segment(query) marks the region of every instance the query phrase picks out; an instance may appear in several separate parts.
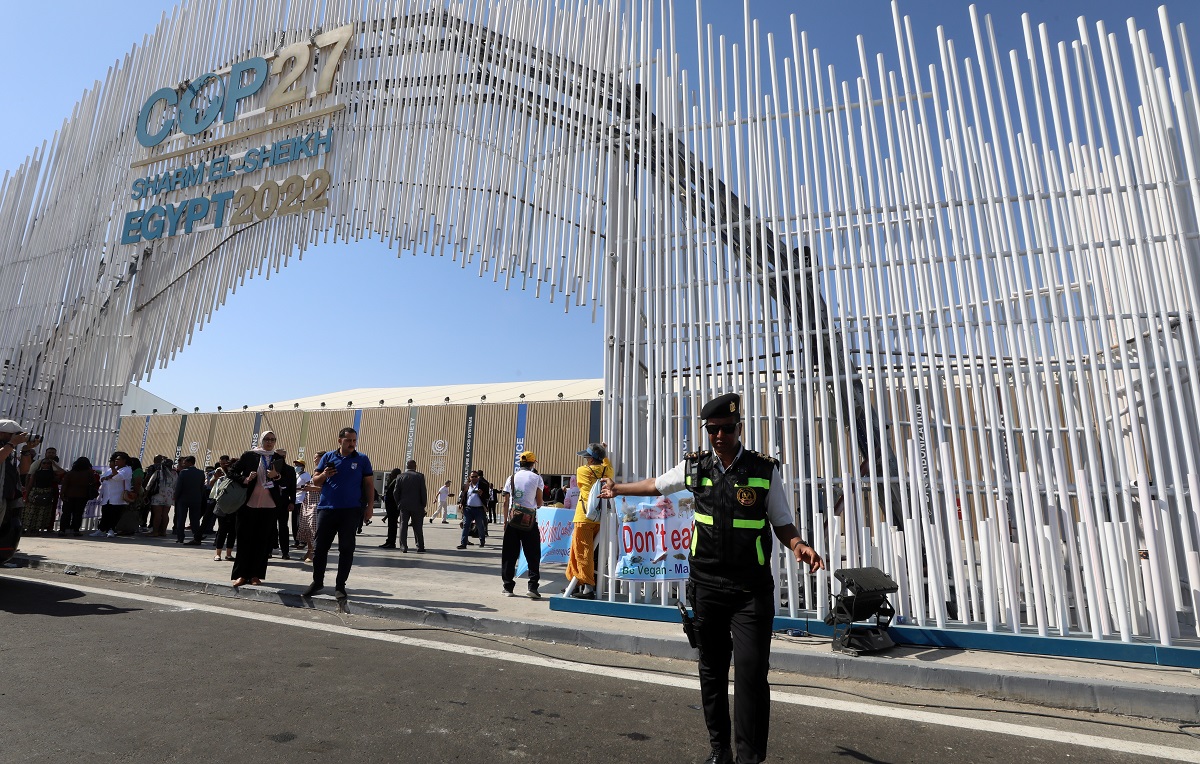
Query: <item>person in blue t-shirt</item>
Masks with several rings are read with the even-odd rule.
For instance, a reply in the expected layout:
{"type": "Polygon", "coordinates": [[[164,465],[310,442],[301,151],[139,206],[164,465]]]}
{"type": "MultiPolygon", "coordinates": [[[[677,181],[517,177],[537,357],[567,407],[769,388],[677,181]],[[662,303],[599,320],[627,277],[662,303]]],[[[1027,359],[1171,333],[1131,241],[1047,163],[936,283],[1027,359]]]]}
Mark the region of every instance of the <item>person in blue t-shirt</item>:
{"type": "Polygon", "coordinates": [[[304,593],[304,597],[312,597],[323,589],[328,553],[336,534],[340,551],[335,585],[335,596],[339,599],[346,598],[345,586],[352,566],[357,532],[360,522],[370,518],[374,511],[374,482],[370,459],[356,450],[357,431],[347,426],[339,432],[339,449],[323,454],[314,470],[311,484],[320,488],[313,560],[313,581],[304,593]]]}

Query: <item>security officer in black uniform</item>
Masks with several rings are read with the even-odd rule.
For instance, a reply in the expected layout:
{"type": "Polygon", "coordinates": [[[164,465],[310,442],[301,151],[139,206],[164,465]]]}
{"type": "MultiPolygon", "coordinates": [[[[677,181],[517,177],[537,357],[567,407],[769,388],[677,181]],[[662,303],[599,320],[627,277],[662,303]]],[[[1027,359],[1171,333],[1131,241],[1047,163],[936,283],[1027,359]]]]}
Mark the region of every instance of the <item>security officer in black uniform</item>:
{"type": "Polygon", "coordinates": [[[601,497],[663,495],[686,488],[694,494],[695,507],[688,596],[695,615],[702,699],[712,752],[704,764],[734,764],[731,747],[728,686],[731,651],[735,663],[735,690],[734,737],[738,764],[758,764],[766,760],[771,692],[767,678],[775,606],[774,583],[769,563],[772,547],[771,532],[814,572],[825,567],[819,554],[800,538],[776,459],[742,448],[741,396],[731,393],[710,400],[700,412],[713,450],[690,453],[673,469],[656,478],[621,485],[605,479],[601,497]]]}

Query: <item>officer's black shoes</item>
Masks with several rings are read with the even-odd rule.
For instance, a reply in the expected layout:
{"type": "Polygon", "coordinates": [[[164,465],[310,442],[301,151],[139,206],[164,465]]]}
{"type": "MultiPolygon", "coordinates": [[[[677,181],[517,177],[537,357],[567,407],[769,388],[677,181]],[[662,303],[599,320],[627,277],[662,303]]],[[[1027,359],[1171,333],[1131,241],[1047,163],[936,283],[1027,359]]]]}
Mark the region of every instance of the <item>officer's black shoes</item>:
{"type": "Polygon", "coordinates": [[[734,764],[734,759],[730,748],[726,747],[713,747],[709,757],[704,762],[704,764],[734,764]]]}
{"type": "Polygon", "coordinates": [[[334,594],[336,599],[341,600],[345,600],[348,596],[346,591],[344,585],[336,585],[334,594]]]}
{"type": "Polygon", "coordinates": [[[379,548],[391,549],[395,549],[396,547],[394,543],[385,543],[380,545],[379,544],[379,548]]]}
{"type": "Polygon", "coordinates": [[[324,589],[324,585],[315,581],[303,592],[302,596],[306,598],[311,598],[324,589]]]}
{"type": "Polygon", "coordinates": [[[541,600],[541,595],[537,586],[530,586],[528,590],[528,594],[529,598],[536,600],[541,600]]]}

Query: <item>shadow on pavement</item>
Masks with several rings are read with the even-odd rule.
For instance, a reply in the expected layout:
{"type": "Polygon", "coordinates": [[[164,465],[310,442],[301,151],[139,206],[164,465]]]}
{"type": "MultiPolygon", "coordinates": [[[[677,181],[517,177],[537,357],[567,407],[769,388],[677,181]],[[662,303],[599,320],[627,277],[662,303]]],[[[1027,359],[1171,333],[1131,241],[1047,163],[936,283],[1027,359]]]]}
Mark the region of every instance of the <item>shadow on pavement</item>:
{"type": "Polygon", "coordinates": [[[140,611],[142,608],[122,608],[105,603],[72,601],[87,596],[82,592],[52,584],[6,578],[0,578],[0,612],[7,612],[17,615],[44,615],[56,617],[66,617],[96,615],[116,615],[140,611]]]}
{"type": "Polygon", "coordinates": [[[847,748],[843,746],[838,746],[836,755],[843,758],[847,758],[858,761],[867,762],[871,764],[889,764],[889,761],[878,759],[855,750],[847,748]]]}
{"type": "Polygon", "coordinates": [[[399,605],[437,612],[458,611],[487,612],[499,612],[494,608],[476,603],[454,602],[407,599],[395,596],[383,597],[360,596],[353,588],[349,587],[351,601],[373,604],[392,605],[399,605]]]}
{"type": "MultiPolygon", "coordinates": [[[[488,559],[479,559],[461,564],[440,561],[427,555],[419,555],[411,560],[396,560],[387,558],[371,557],[360,558],[357,553],[354,562],[354,567],[373,568],[397,568],[401,569],[413,567],[459,573],[494,573],[499,580],[499,553],[488,559]]],[[[331,553],[331,564],[334,557],[331,553]]],[[[404,557],[411,557],[411,554],[404,557]]]]}

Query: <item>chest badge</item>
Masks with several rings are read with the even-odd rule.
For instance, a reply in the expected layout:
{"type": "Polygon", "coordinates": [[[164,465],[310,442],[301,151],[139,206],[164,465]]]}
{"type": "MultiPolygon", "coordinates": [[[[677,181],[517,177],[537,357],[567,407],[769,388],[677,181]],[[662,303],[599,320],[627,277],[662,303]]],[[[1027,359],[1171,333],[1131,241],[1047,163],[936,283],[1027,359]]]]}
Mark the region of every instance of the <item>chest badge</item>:
{"type": "Polygon", "coordinates": [[[754,488],[746,487],[738,489],[736,493],[736,499],[742,506],[751,506],[755,504],[756,500],[756,492],[754,488]]]}

